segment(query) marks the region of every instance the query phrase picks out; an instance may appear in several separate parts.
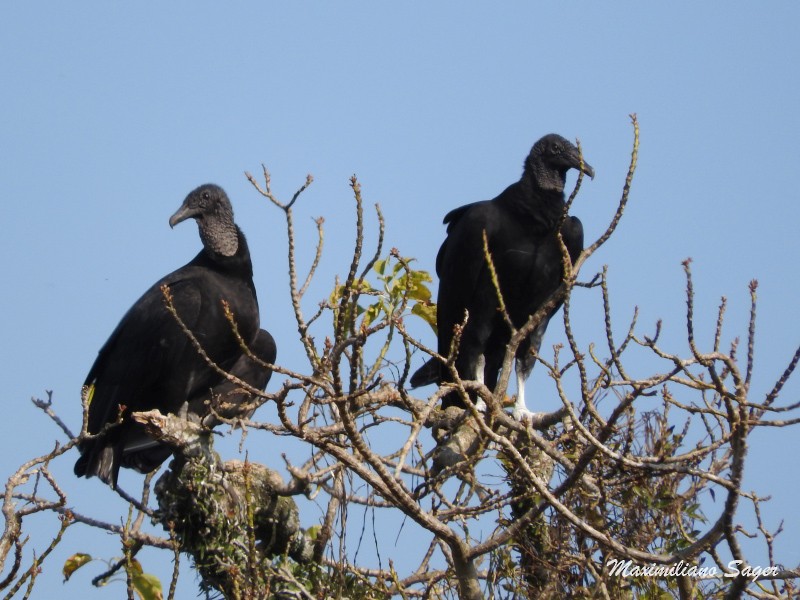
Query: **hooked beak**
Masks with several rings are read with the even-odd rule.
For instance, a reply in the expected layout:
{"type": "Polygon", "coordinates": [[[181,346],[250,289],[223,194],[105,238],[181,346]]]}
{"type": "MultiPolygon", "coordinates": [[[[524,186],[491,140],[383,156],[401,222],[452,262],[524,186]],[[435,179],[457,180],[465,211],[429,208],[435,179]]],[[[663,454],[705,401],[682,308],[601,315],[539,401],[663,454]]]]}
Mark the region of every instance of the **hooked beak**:
{"type": "Polygon", "coordinates": [[[569,167],[581,171],[593,179],[595,174],[594,168],[584,160],[583,161],[581,153],[577,147],[573,146],[569,150],[566,157],[569,167]]]}
{"type": "Polygon", "coordinates": [[[174,229],[174,226],[187,219],[195,217],[199,214],[199,210],[190,208],[185,201],[184,204],[170,217],[169,222],[170,227],[174,229]]]}
{"type": "Polygon", "coordinates": [[[592,179],[594,178],[595,172],[594,170],[589,164],[584,162],[582,166],[577,168],[587,175],[592,179]]]}
{"type": "Polygon", "coordinates": [[[594,178],[595,172],[592,166],[583,160],[581,155],[576,148],[573,154],[572,158],[572,162],[571,166],[577,170],[581,171],[592,179],[594,178]]]}

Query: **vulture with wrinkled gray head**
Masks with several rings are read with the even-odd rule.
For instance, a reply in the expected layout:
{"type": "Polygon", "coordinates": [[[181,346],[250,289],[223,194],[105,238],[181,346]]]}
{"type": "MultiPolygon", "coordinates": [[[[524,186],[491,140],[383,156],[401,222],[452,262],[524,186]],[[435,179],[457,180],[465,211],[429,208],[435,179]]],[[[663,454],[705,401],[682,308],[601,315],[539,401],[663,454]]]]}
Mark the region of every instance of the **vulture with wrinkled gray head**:
{"type": "Polygon", "coordinates": [[[260,390],[265,388],[272,372],[248,357],[234,334],[223,307],[225,301],[233,315],[240,335],[257,357],[266,363],[273,364],[276,356],[275,342],[269,333],[261,328],[250,254],[244,235],[234,221],[231,203],[221,187],[208,183],[192,191],[169,221],[171,227],[192,217],[197,223],[203,248],[192,261],[158,281],[139,298],[125,315],[100,351],[85,381],[88,395],[88,432],[97,436],[83,441],[79,447],[81,454],[74,469],[77,476],[96,476],[115,488],[121,465],[144,473],[155,469],[171,455],[170,449],[149,438],[141,427],[130,419],[131,412],[157,409],[164,413],[179,413],[184,409],[213,425],[216,421],[210,409],[219,398],[220,416],[235,414],[235,405],[247,401],[249,396],[210,366],[166,307],[162,286],[167,286],[178,315],[200,344],[207,357],[222,369],[260,390]]]}

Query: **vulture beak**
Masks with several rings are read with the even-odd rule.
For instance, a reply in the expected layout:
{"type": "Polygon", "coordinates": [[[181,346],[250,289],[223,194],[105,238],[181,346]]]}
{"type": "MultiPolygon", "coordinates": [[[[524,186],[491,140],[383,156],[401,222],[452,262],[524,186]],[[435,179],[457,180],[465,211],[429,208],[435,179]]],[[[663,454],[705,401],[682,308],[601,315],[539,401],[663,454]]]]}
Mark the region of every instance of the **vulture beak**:
{"type": "Polygon", "coordinates": [[[183,221],[189,218],[192,218],[198,215],[200,211],[197,209],[191,209],[185,201],[184,204],[171,216],[169,220],[169,224],[171,228],[183,221]]]}
{"type": "Polygon", "coordinates": [[[572,163],[569,165],[577,170],[581,171],[588,176],[593,179],[595,174],[594,170],[584,159],[582,162],[581,155],[576,147],[571,154],[570,158],[572,163]]]}

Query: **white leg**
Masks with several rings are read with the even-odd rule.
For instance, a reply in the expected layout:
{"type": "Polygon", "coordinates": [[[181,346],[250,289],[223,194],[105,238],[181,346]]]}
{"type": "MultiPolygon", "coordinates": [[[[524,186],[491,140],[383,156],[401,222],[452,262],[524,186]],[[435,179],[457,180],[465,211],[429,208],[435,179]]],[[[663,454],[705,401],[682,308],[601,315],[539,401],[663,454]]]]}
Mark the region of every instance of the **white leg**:
{"type": "Polygon", "coordinates": [[[477,360],[476,365],[474,376],[474,380],[478,381],[479,383],[484,384],[485,382],[485,367],[486,361],[484,355],[480,355],[477,360]]]}
{"type": "Polygon", "coordinates": [[[534,414],[527,408],[525,398],[525,384],[528,374],[520,367],[520,363],[518,360],[515,365],[515,371],[517,386],[517,395],[512,414],[515,419],[520,422],[529,421],[534,414]]]}
{"type": "MultiPolygon", "coordinates": [[[[476,366],[475,380],[481,384],[485,384],[485,364],[486,362],[485,357],[482,353],[478,359],[476,366]]],[[[486,405],[482,398],[478,397],[475,406],[476,410],[480,412],[486,412],[486,405]]]]}

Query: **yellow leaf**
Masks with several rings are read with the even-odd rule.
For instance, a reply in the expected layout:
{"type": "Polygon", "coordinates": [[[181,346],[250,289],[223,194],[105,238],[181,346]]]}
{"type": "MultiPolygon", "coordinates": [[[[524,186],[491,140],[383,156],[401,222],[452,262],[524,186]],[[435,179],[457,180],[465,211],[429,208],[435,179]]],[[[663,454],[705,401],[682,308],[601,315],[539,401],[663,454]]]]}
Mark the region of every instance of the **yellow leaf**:
{"type": "Polygon", "coordinates": [[[64,581],[67,581],[75,571],[92,560],[92,558],[89,554],[83,553],[76,553],[67,559],[62,570],[64,577],[64,581]]]}
{"type": "Polygon", "coordinates": [[[140,574],[134,576],[132,579],[132,584],[136,592],[142,600],[163,600],[163,593],[161,584],[159,579],[153,575],[147,574],[140,574]]]}
{"type": "Polygon", "coordinates": [[[411,313],[421,318],[427,322],[433,330],[435,332],[437,332],[437,318],[436,305],[431,303],[432,304],[417,303],[411,308],[411,313]]]}

